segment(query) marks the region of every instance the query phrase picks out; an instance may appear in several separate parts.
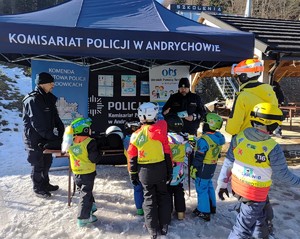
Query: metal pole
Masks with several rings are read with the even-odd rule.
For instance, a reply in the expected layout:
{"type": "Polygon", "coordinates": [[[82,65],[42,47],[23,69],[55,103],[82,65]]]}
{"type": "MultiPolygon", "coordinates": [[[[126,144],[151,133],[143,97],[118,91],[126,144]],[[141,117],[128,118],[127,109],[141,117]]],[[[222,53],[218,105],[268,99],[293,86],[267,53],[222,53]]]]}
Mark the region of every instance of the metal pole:
{"type": "Polygon", "coordinates": [[[251,17],[252,4],[252,0],[247,0],[245,12],[244,17],[251,17]]]}

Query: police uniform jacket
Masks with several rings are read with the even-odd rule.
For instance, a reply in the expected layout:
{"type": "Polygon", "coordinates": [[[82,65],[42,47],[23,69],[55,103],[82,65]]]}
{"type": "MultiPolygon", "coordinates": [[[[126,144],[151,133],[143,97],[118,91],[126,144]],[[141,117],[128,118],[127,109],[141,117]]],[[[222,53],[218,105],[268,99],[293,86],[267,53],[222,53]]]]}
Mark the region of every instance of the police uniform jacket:
{"type": "Polygon", "coordinates": [[[50,141],[58,140],[58,139],[62,138],[64,131],[64,125],[59,117],[57,109],[55,104],[56,104],[57,97],[51,93],[47,93],[42,89],[36,85],[36,89],[24,97],[23,102],[23,112],[24,134],[24,140],[26,147],[30,150],[40,150],[39,143],[44,144],[50,141]],[[58,136],[54,135],[54,129],[57,128],[58,136]]]}
{"type": "Polygon", "coordinates": [[[187,111],[188,115],[193,115],[193,119],[192,121],[188,121],[184,119],[183,118],[184,126],[182,132],[188,133],[191,134],[196,134],[198,128],[200,123],[201,118],[205,115],[206,111],[201,100],[200,96],[194,93],[190,92],[184,96],[180,93],[178,92],[172,95],[171,95],[167,102],[165,104],[162,109],[162,113],[163,112],[169,108],[170,108],[169,114],[172,114],[177,113],[183,111],[187,111]]]}

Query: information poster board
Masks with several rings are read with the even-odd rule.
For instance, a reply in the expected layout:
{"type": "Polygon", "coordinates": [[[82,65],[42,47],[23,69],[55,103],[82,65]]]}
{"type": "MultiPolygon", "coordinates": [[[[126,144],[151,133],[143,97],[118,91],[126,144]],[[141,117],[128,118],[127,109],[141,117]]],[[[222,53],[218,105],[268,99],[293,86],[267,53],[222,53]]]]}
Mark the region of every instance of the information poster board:
{"type": "Polygon", "coordinates": [[[114,82],[113,75],[98,75],[98,96],[109,97],[113,97],[113,84],[114,82]]]}
{"type": "Polygon", "coordinates": [[[112,70],[112,71],[90,72],[89,97],[89,115],[92,119],[93,123],[92,127],[93,131],[101,133],[105,131],[108,127],[114,125],[118,126],[122,129],[124,129],[124,125],[127,120],[138,119],[137,110],[140,104],[144,102],[149,102],[149,77],[148,73],[141,73],[133,74],[132,72],[112,70]]]}
{"type": "Polygon", "coordinates": [[[121,96],[136,96],[136,75],[121,75],[121,96]]]}
{"type": "Polygon", "coordinates": [[[160,107],[160,114],[159,118],[163,118],[161,114],[161,109],[170,96],[178,91],[178,83],[181,78],[185,77],[189,78],[189,66],[158,66],[153,68],[149,70],[150,98],[150,102],[157,102],[160,107]]]}

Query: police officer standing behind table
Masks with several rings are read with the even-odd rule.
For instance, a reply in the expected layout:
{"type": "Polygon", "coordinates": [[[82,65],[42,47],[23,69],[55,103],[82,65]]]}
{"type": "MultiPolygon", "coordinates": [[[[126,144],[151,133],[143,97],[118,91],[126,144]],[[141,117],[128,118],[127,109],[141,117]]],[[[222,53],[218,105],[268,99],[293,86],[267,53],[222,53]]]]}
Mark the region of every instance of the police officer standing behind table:
{"type": "Polygon", "coordinates": [[[59,186],[49,184],[49,177],[48,173],[52,163],[52,154],[43,154],[44,146],[52,143],[61,144],[61,140],[64,132],[64,126],[57,112],[56,103],[57,97],[51,93],[54,87],[54,78],[49,74],[45,72],[41,72],[35,80],[36,88],[23,99],[23,111],[24,133],[24,141],[28,155],[27,161],[31,164],[32,168],[31,176],[33,184],[33,189],[37,197],[47,198],[51,196],[50,191],[55,191],[59,189],[59,186]],[[53,133],[56,127],[58,134],[53,133]]]}
{"type": "Polygon", "coordinates": [[[194,93],[190,92],[190,83],[188,78],[181,78],[178,85],[178,92],[174,94],[173,93],[165,104],[162,109],[163,115],[171,114],[176,113],[183,119],[184,125],[182,131],[184,133],[192,134],[193,135],[197,135],[197,130],[199,127],[200,121],[205,115],[206,111],[201,100],[200,96],[194,93]]]}

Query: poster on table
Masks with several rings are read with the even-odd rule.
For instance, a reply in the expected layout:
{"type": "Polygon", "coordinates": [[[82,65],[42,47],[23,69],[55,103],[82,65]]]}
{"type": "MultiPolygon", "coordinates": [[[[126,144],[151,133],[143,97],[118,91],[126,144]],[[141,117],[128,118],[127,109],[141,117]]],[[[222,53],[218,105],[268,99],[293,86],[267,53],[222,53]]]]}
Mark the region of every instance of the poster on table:
{"type": "Polygon", "coordinates": [[[181,78],[185,77],[189,78],[189,66],[177,66],[173,65],[168,66],[166,65],[164,66],[160,66],[154,67],[149,70],[149,80],[150,88],[149,86],[150,94],[150,102],[156,102],[160,107],[160,114],[159,118],[162,118],[161,109],[170,96],[178,91],[178,83],[181,78]]]}
{"type": "MultiPolygon", "coordinates": [[[[35,86],[35,79],[37,75],[41,72],[46,72],[50,74],[54,77],[55,82],[55,86],[52,92],[58,99],[56,103],[59,115],[65,126],[70,124],[73,120],[79,117],[88,117],[88,94],[89,72],[89,67],[67,62],[58,61],[40,60],[31,60],[32,70],[32,83],[33,89],[35,86]]],[[[52,167],[57,167],[66,166],[69,164],[69,160],[66,158],[60,158],[58,159],[54,159],[53,162],[52,167]]]]}

